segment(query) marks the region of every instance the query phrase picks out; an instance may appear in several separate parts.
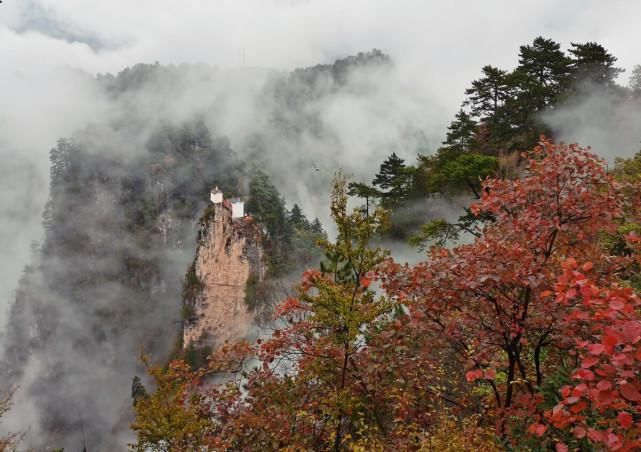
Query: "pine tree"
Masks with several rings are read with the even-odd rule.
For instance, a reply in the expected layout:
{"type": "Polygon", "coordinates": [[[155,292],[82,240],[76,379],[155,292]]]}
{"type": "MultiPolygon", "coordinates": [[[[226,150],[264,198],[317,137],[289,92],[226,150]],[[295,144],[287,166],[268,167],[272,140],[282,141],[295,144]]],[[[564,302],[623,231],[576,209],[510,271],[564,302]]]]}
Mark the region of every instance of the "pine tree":
{"type": "Polygon", "coordinates": [[[133,405],[135,406],[140,399],[148,398],[148,394],[139,376],[134,376],[132,383],[132,395],[133,405]]]}
{"type": "Polygon", "coordinates": [[[520,47],[519,64],[515,72],[520,76],[520,90],[523,94],[519,102],[530,100],[530,107],[534,107],[534,111],[541,111],[548,105],[556,100],[567,86],[571,69],[571,60],[560,49],[560,44],[552,40],[541,37],[537,37],[531,45],[524,45],[520,47]]]}
{"type": "Polygon", "coordinates": [[[574,57],[572,64],[575,73],[574,80],[578,82],[590,82],[600,86],[613,87],[616,85],[615,80],[624,70],[614,66],[617,59],[602,46],[594,41],[581,44],[575,43],[571,43],[572,48],[569,51],[574,57]]]}
{"type": "Polygon", "coordinates": [[[459,194],[467,190],[477,199],[481,199],[481,180],[496,173],[498,165],[496,157],[472,153],[455,153],[447,148],[441,148],[436,155],[421,158],[420,170],[426,172],[428,181],[426,187],[428,193],[455,193],[459,194]]]}
{"type": "Polygon", "coordinates": [[[369,215],[370,205],[370,199],[375,198],[380,198],[384,195],[380,191],[373,187],[363,183],[350,182],[348,186],[348,196],[356,196],[365,199],[366,204],[365,209],[366,214],[369,215]]]}
{"type": "Polygon", "coordinates": [[[301,208],[295,203],[289,214],[288,218],[288,222],[291,227],[304,230],[309,230],[310,226],[309,222],[302,212],[301,208]]]}
{"type": "Polygon", "coordinates": [[[288,262],[292,239],[292,228],[287,219],[287,213],[284,201],[277,189],[271,182],[267,174],[257,170],[249,185],[250,196],[246,206],[248,211],[252,213],[266,228],[267,232],[266,237],[268,244],[268,252],[270,263],[270,269],[277,274],[285,269],[288,262]]]}
{"type": "Polygon", "coordinates": [[[318,218],[315,218],[311,224],[310,227],[311,232],[322,234],[326,233],[325,232],[322,226],[322,224],[318,218]]]}
{"type": "Polygon", "coordinates": [[[412,172],[414,168],[407,167],[403,159],[393,153],[381,164],[379,173],[375,177],[372,182],[374,186],[378,186],[382,191],[384,204],[387,206],[393,205],[406,199],[411,190],[412,180],[412,172]]]}
{"type": "Polygon", "coordinates": [[[482,68],[483,77],[472,82],[472,87],[464,91],[468,98],[463,105],[470,105],[473,116],[485,121],[493,117],[495,113],[510,95],[511,89],[507,71],[502,70],[489,65],[482,68]]]}
{"type": "Polygon", "coordinates": [[[634,97],[641,97],[641,65],[637,65],[633,68],[628,87],[629,87],[634,97]]]}
{"type": "Polygon", "coordinates": [[[448,127],[446,139],[443,143],[447,148],[457,152],[463,152],[470,151],[474,144],[474,139],[477,126],[476,122],[471,118],[472,117],[461,108],[455,116],[455,120],[448,127]]]}

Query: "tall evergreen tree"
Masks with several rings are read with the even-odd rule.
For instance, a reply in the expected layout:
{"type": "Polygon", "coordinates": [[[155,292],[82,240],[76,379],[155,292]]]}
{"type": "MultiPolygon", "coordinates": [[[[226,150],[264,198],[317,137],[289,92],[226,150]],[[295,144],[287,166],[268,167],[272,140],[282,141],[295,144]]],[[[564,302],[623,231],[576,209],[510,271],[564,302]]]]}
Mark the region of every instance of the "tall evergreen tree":
{"type": "Polygon", "coordinates": [[[304,230],[308,230],[310,226],[308,221],[298,204],[294,204],[289,214],[288,218],[288,222],[291,227],[304,230]]]}
{"type": "Polygon", "coordinates": [[[587,81],[599,85],[610,87],[616,86],[615,80],[624,70],[615,66],[617,59],[602,46],[595,42],[581,43],[571,43],[572,48],[568,51],[574,56],[572,64],[574,71],[574,81],[581,82],[587,81]]]}
{"type": "Polygon", "coordinates": [[[384,195],[380,191],[373,187],[363,183],[350,182],[348,186],[348,196],[356,196],[365,199],[366,204],[365,209],[366,214],[369,215],[370,200],[373,199],[380,198],[384,195]]]}
{"type": "Polygon", "coordinates": [[[141,399],[147,398],[148,394],[139,376],[134,376],[132,383],[132,389],[131,387],[133,405],[135,406],[137,402],[141,399]]]}
{"type": "Polygon", "coordinates": [[[384,202],[387,206],[392,205],[404,200],[411,191],[412,181],[412,172],[414,169],[405,165],[405,160],[393,153],[381,164],[379,173],[374,178],[372,184],[380,188],[382,192],[382,197],[384,202]]]}
{"type": "Polygon", "coordinates": [[[520,89],[524,94],[520,100],[522,102],[531,98],[530,107],[534,107],[535,111],[540,111],[555,100],[567,86],[571,69],[571,61],[560,48],[560,44],[552,40],[541,37],[537,37],[531,45],[524,45],[520,47],[519,64],[515,72],[520,76],[520,89]]]}
{"type": "Polygon", "coordinates": [[[468,98],[463,105],[471,105],[472,115],[484,121],[492,117],[497,110],[505,101],[509,97],[511,90],[507,71],[502,70],[491,65],[487,65],[482,68],[483,77],[472,82],[472,87],[464,91],[468,98]]]}
{"type": "Polygon", "coordinates": [[[271,271],[277,274],[285,269],[288,259],[288,253],[291,247],[292,229],[287,219],[287,213],[284,201],[277,189],[271,182],[267,174],[257,170],[249,185],[250,196],[246,207],[266,228],[271,271]]]}
{"type": "Polygon", "coordinates": [[[448,127],[446,139],[443,143],[447,148],[457,152],[463,152],[470,151],[474,144],[474,140],[477,127],[476,122],[471,118],[472,117],[461,108],[455,116],[455,120],[448,127]]]}
{"type": "Polygon", "coordinates": [[[325,232],[322,226],[322,224],[318,218],[315,218],[312,222],[310,226],[310,230],[315,233],[324,234],[325,232]]]}
{"type": "Polygon", "coordinates": [[[384,190],[394,189],[398,183],[398,178],[406,167],[403,159],[399,157],[394,153],[393,153],[381,164],[379,173],[375,177],[373,181],[373,185],[377,186],[384,190]]]}
{"type": "Polygon", "coordinates": [[[641,97],[641,65],[637,65],[633,68],[628,87],[632,92],[633,96],[637,97],[641,97]]]}

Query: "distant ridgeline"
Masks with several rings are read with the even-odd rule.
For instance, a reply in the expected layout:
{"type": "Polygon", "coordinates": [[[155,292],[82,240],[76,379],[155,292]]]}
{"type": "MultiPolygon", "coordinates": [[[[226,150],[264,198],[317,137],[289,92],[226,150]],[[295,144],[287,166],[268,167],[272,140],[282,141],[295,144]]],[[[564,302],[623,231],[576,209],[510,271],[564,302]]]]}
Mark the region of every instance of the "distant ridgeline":
{"type": "MultiPolygon", "coordinates": [[[[378,96],[388,88],[394,65],[390,57],[378,49],[339,59],[330,64],[321,64],[286,72],[255,67],[223,69],[203,64],[162,65],[158,64],[138,64],[115,74],[98,75],[97,81],[110,98],[138,121],[168,112],[173,117],[188,111],[200,111],[206,115],[211,125],[232,124],[232,130],[227,131],[236,151],[250,167],[259,168],[266,172],[281,192],[294,193],[301,189],[300,179],[292,174],[306,175],[304,187],[312,194],[326,193],[332,174],[344,165],[353,149],[341,136],[345,122],[336,120],[342,113],[341,102],[345,99],[356,102],[367,110],[373,96],[378,96]],[[321,164],[323,178],[314,172],[314,163],[321,164]]],[[[422,141],[421,132],[403,123],[404,141],[422,141]]],[[[389,143],[378,144],[376,155],[382,156],[391,146],[399,146],[398,140],[392,138],[389,143]]],[[[367,144],[372,140],[362,139],[362,152],[367,152],[367,144]]]]}

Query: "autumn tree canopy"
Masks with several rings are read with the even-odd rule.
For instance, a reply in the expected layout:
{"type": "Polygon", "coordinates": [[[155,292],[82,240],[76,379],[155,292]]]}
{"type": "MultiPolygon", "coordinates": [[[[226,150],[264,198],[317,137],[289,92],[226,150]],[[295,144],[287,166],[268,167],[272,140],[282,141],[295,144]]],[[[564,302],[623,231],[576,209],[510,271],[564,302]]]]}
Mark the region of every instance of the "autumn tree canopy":
{"type": "Polygon", "coordinates": [[[195,444],[226,450],[414,450],[451,450],[447,444],[473,444],[476,450],[635,450],[641,446],[641,331],[640,300],[627,278],[638,263],[639,234],[622,231],[621,226],[637,222],[638,185],[633,179],[616,179],[599,157],[576,145],[559,145],[543,138],[537,147],[522,156],[528,163],[518,179],[485,178],[481,185],[481,198],[470,206],[470,216],[491,215],[491,220],[476,224],[474,241],[451,248],[432,246],[426,261],[413,266],[401,265],[368,243],[384,223],[384,212],[347,211],[347,183],[338,178],[332,196],[332,214],[339,231],[335,242],[324,241],[328,262],[304,274],[296,295],[287,299],[276,309],[276,329],[270,338],[254,345],[227,345],[210,359],[209,367],[195,373],[174,362],[166,371],[152,370],[158,390],[135,401],[139,438],[167,407],[158,401],[179,401],[164,436],[198,438],[195,444]],[[626,243],[625,253],[610,244],[618,239],[626,243]],[[229,377],[220,384],[210,378],[223,372],[229,377]],[[186,432],[183,420],[192,417],[191,429],[186,432]],[[250,358],[257,364],[246,368],[250,358]]]}

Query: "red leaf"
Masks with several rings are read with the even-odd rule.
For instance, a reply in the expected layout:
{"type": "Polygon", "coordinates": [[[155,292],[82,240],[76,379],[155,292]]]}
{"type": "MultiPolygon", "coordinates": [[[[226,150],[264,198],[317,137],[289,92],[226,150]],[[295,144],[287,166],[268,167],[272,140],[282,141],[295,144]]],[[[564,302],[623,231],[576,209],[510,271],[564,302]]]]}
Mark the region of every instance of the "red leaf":
{"type": "Polygon", "coordinates": [[[588,368],[593,366],[599,362],[599,359],[595,357],[588,357],[584,359],[583,358],[581,365],[582,368],[588,368]]]}
{"type": "Polygon", "coordinates": [[[617,337],[614,335],[610,333],[609,333],[603,338],[602,342],[609,354],[610,352],[611,354],[612,349],[617,345],[619,341],[617,337]]]}
{"type": "Polygon", "coordinates": [[[637,402],[641,400],[641,393],[633,385],[629,383],[621,384],[619,389],[622,396],[628,400],[637,402]]]}
{"type": "Polygon", "coordinates": [[[529,427],[528,431],[533,434],[534,434],[539,437],[543,436],[547,428],[545,425],[538,423],[534,423],[529,427]]]}
{"type": "Polygon", "coordinates": [[[628,321],[624,323],[622,328],[622,332],[628,342],[632,343],[636,343],[641,337],[641,322],[637,321],[628,321]]]}
{"type": "Polygon", "coordinates": [[[616,434],[609,432],[606,435],[605,443],[608,447],[608,449],[613,450],[618,450],[621,446],[621,439],[616,434]]]}
{"type": "Polygon", "coordinates": [[[621,310],[625,307],[625,303],[623,299],[619,298],[613,298],[609,303],[610,308],[614,310],[621,310]]]}
{"type": "Polygon", "coordinates": [[[558,452],[568,452],[568,450],[569,450],[567,445],[563,443],[557,443],[555,446],[555,451],[558,452]]]}
{"type": "Polygon", "coordinates": [[[468,382],[472,382],[482,377],[484,372],[480,369],[476,369],[474,370],[468,371],[465,375],[466,379],[468,382]]]}
{"type": "Polygon", "coordinates": [[[584,438],[586,434],[586,430],[582,427],[578,426],[575,429],[574,427],[573,434],[574,436],[579,439],[584,438]]]}
{"type": "Polygon", "coordinates": [[[596,378],[593,372],[587,369],[579,369],[575,374],[576,378],[588,381],[592,381],[596,378]]]}
{"type": "Polygon", "coordinates": [[[571,406],[569,410],[571,413],[576,414],[580,413],[582,411],[587,407],[587,403],[584,401],[580,401],[580,402],[576,404],[571,406]]]}
{"type": "Polygon", "coordinates": [[[602,440],[602,433],[592,428],[589,428],[587,434],[589,438],[593,441],[597,442],[602,440]]]}
{"type": "Polygon", "coordinates": [[[626,412],[622,412],[618,414],[617,419],[619,423],[623,428],[628,429],[633,425],[633,419],[631,415],[626,412]]]}
{"type": "Polygon", "coordinates": [[[594,355],[598,355],[602,353],[604,350],[604,346],[601,344],[591,344],[587,346],[588,352],[594,355]]]}
{"type": "Polygon", "coordinates": [[[599,390],[596,396],[596,400],[599,404],[603,405],[607,405],[613,402],[616,397],[616,392],[611,390],[599,390]]]}

